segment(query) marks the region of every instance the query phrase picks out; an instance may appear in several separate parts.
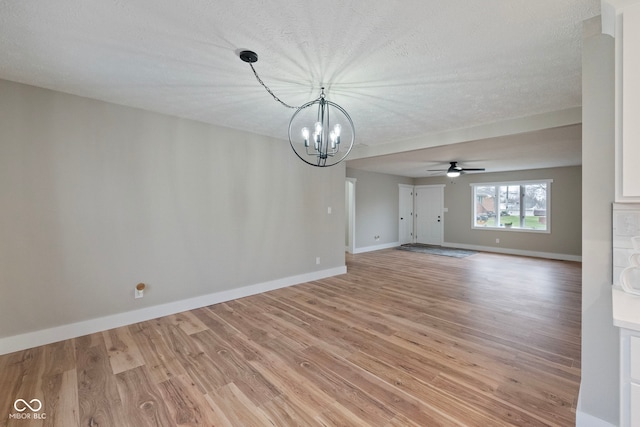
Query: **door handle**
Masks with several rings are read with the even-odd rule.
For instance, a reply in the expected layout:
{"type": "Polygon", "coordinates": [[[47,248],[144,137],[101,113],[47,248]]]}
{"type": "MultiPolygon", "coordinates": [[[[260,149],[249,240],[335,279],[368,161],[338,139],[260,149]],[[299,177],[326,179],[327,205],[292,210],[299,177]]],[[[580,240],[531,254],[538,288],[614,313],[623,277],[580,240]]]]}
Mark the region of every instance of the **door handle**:
{"type": "Polygon", "coordinates": [[[402,216],[400,219],[401,220],[403,220],[402,216]]]}

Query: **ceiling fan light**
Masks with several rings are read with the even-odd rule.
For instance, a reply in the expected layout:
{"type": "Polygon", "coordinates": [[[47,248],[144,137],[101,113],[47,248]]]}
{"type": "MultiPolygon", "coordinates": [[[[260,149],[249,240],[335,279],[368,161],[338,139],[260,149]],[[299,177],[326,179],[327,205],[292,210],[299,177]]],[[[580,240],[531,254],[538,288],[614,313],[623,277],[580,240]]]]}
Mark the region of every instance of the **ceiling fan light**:
{"type": "Polygon", "coordinates": [[[453,170],[449,170],[446,175],[451,178],[459,177],[461,173],[459,172],[461,171],[453,170]]]}

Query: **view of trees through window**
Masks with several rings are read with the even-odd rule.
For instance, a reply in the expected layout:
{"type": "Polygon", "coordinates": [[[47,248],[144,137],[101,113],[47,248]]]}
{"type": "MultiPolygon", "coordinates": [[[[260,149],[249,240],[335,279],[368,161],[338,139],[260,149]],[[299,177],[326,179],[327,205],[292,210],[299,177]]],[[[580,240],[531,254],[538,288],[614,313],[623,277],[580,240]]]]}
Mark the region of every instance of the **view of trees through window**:
{"type": "Polygon", "coordinates": [[[534,231],[548,231],[549,206],[548,199],[551,181],[539,181],[541,182],[472,184],[474,203],[474,218],[473,227],[482,228],[524,229],[534,231]]]}

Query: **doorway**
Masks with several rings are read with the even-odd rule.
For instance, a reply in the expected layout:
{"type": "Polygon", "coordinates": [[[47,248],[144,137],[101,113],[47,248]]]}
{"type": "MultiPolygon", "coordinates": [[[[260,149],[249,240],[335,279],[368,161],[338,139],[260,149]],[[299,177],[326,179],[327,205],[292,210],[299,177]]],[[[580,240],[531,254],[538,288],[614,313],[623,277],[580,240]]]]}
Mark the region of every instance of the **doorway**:
{"type": "Polygon", "coordinates": [[[356,178],[347,178],[345,184],[345,211],[346,215],[345,240],[345,248],[346,252],[353,254],[355,250],[355,190],[356,178]]]}

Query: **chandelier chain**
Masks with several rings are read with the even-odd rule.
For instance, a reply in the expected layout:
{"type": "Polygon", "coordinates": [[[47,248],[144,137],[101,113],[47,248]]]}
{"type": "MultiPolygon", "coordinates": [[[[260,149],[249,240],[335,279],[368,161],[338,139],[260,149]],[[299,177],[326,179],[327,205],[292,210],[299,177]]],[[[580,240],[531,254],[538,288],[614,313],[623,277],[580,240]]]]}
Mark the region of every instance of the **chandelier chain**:
{"type": "Polygon", "coordinates": [[[278,102],[282,105],[287,108],[299,110],[301,107],[292,106],[284,102],[275,95],[271,90],[262,80],[259,76],[252,63],[249,63],[250,66],[257,80],[274,99],[274,100],[278,102]]]}

